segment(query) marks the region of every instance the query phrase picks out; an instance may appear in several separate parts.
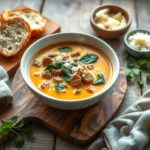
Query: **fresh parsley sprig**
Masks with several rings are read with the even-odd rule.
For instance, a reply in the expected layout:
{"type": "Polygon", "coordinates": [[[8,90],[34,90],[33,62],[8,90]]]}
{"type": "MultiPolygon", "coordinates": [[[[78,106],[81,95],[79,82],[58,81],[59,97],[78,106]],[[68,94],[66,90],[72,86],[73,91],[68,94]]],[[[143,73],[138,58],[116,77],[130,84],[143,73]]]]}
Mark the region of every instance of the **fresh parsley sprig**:
{"type": "Polygon", "coordinates": [[[129,69],[134,68],[134,63],[132,61],[128,61],[127,64],[127,68],[131,68],[129,69]]]}
{"type": "MultiPolygon", "coordinates": [[[[138,80],[136,80],[136,78],[137,74],[138,76],[142,70],[149,72],[150,70],[150,62],[145,58],[143,57],[141,58],[134,63],[134,62],[130,60],[128,61],[126,66],[128,67],[126,68],[132,69],[127,73],[126,77],[128,82],[129,81],[135,81],[135,79],[138,85],[142,88],[144,83],[142,82],[144,81],[138,80]],[[136,67],[136,71],[135,69],[136,67]]],[[[150,81],[150,75],[149,73],[146,77],[146,83],[148,83],[149,85],[150,81]]]]}
{"type": "Polygon", "coordinates": [[[150,83],[150,75],[149,73],[146,77],[146,81],[149,85],[150,83]]]}
{"type": "Polygon", "coordinates": [[[128,82],[129,81],[134,80],[136,77],[137,76],[140,74],[141,70],[137,68],[133,68],[126,76],[128,82]]]}
{"type": "Polygon", "coordinates": [[[11,140],[13,140],[15,147],[19,149],[23,147],[24,145],[24,136],[31,137],[33,134],[33,132],[31,128],[29,128],[25,127],[25,120],[23,120],[18,124],[15,126],[14,126],[18,119],[18,116],[14,116],[6,120],[1,120],[2,124],[0,127],[0,135],[7,135],[9,136],[11,140]]]}

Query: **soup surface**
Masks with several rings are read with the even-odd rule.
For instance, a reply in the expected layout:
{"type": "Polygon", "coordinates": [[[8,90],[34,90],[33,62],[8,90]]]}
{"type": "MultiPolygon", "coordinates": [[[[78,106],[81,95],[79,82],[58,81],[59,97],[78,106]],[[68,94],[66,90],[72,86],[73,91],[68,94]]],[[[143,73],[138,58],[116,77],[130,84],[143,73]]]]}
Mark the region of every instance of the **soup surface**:
{"type": "Polygon", "coordinates": [[[34,85],[42,92],[53,97],[64,100],[76,100],[85,98],[90,97],[97,93],[105,88],[110,81],[112,77],[113,70],[112,65],[108,57],[101,51],[92,46],[86,44],[71,42],[64,43],[60,43],[54,44],[44,48],[34,55],[29,63],[28,71],[29,77],[34,85]]]}

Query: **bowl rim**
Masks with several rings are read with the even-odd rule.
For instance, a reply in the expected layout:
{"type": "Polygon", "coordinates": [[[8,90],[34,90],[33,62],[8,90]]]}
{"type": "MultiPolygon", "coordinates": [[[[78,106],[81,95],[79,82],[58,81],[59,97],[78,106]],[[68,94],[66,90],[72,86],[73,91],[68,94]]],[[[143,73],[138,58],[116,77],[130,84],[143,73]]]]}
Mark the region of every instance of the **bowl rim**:
{"type": "Polygon", "coordinates": [[[150,51],[140,51],[135,49],[128,44],[127,39],[130,35],[139,31],[140,32],[145,31],[142,33],[148,33],[150,36],[150,30],[142,28],[136,28],[138,29],[134,29],[126,33],[126,34],[124,38],[124,42],[127,47],[131,50],[138,53],[142,54],[143,53],[150,53],[150,51]]]}
{"type": "Polygon", "coordinates": [[[93,9],[92,13],[91,11],[90,19],[93,25],[99,29],[104,31],[107,32],[116,32],[121,31],[129,27],[131,24],[132,19],[129,13],[128,14],[128,10],[127,12],[123,7],[118,6],[120,5],[108,4],[103,4],[105,5],[100,5],[93,9]],[[99,10],[106,7],[111,7],[112,6],[117,7],[121,9],[127,13],[129,20],[128,18],[128,22],[125,27],[124,27],[120,29],[116,29],[110,30],[104,29],[96,25],[96,24],[93,18],[96,10],[99,10]]]}
{"type": "MultiPolygon", "coordinates": [[[[51,99],[52,101],[59,102],[70,103],[77,102],[82,101],[80,102],[89,101],[94,98],[100,95],[103,95],[105,93],[113,86],[117,79],[119,75],[120,69],[120,65],[119,60],[116,53],[115,52],[106,42],[92,35],[87,34],[78,32],[71,32],[67,33],[63,32],[64,33],[58,33],[50,35],[48,35],[38,40],[28,47],[24,54],[23,54],[20,65],[21,74],[23,78],[23,79],[30,89],[36,93],[40,94],[43,97],[47,99],[51,99]],[[39,42],[41,42],[41,41],[51,37],[59,36],[60,35],[64,35],[62,34],[69,35],[74,34],[78,35],[87,36],[91,38],[95,38],[93,39],[98,40],[108,47],[112,52],[115,57],[117,65],[118,65],[118,70],[115,70],[113,75],[115,75],[114,80],[107,84],[109,85],[100,92],[97,92],[97,93],[89,97],[80,99],[73,100],[69,99],[68,100],[60,99],[56,98],[52,96],[50,96],[42,92],[35,87],[34,84],[32,84],[27,75],[27,69],[28,71],[27,67],[25,71],[27,78],[24,77],[23,64],[25,62],[25,58],[28,53],[30,50],[31,49],[39,42]]],[[[35,53],[30,57],[32,58],[35,53]]],[[[29,60],[27,63],[29,64],[29,60]]],[[[38,52],[37,50],[36,54],[38,52]]]]}

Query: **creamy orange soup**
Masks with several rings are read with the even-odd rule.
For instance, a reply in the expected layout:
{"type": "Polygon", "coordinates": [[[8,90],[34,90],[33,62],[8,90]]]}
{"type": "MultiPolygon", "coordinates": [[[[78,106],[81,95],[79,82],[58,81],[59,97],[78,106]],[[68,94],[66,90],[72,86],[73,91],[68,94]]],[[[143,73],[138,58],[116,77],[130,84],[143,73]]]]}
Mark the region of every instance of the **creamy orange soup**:
{"type": "Polygon", "coordinates": [[[113,69],[112,65],[108,57],[100,50],[92,46],[85,44],[79,43],[68,42],[64,43],[59,43],[47,46],[34,55],[29,64],[28,71],[29,77],[34,85],[42,92],[48,95],[59,99],[66,100],[76,100],[90,97],[94,95],[98,92],[104,89],[110,81],[112,77],[113,69]],[[69,74],[66,74],[66,71],[69,72],[69,74]]]}

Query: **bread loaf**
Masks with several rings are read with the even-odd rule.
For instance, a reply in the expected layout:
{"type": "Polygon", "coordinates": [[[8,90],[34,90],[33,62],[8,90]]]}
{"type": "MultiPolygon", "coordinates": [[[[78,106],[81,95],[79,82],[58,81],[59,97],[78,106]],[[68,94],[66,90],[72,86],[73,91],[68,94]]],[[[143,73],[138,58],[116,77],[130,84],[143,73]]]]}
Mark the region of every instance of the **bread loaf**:
{"type": "Polygon", "coordinates": [[[0,28],[0,53],[5,56],[8,57],[16,55],[28,42],[30,40],[31,34],[31,30],[29,25],[23,19],[19,18],[12,18],[14,19],[10,19],[3,24],[2,25],[0,28]]]}
{"type": "Polygon", "coordinates": [[[11,10],[7,10],[7,9],[3,11],[2,12],[0,16],[1,22],[3,24],[8,21],[9,17],[8,18],[10,11],[11,10]]]}
{"type": "Polygon", "coordinates": [[[46,24],[46,19],[38,12],[34,10],[27,8],[19,8],[21,9],[18,9],[14,10],[9,12],[11,13],[8,13],[8,18],[12,18],[19,17],[24,19],[29,25],[31,29],[31,36],[34,37],[39,35],[44,31],[46,24]]]}

